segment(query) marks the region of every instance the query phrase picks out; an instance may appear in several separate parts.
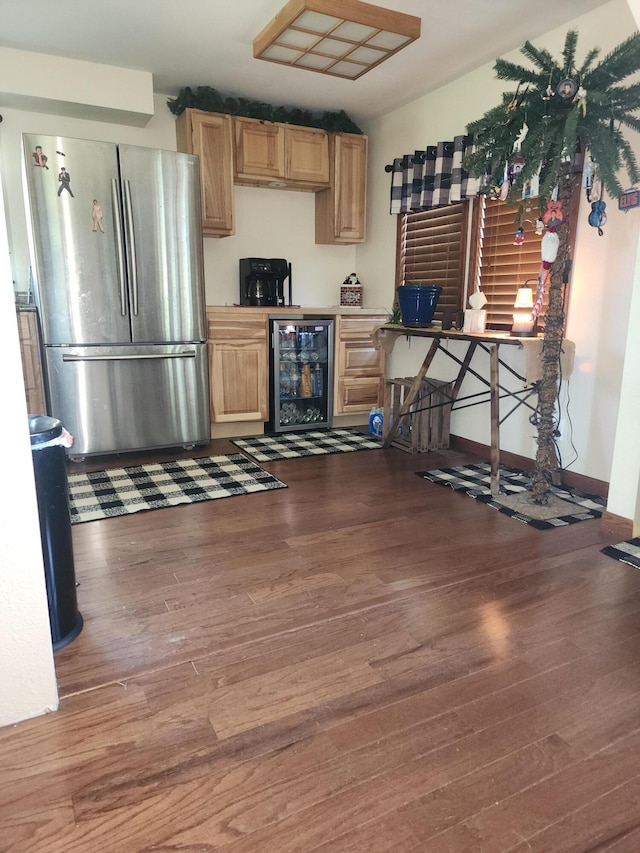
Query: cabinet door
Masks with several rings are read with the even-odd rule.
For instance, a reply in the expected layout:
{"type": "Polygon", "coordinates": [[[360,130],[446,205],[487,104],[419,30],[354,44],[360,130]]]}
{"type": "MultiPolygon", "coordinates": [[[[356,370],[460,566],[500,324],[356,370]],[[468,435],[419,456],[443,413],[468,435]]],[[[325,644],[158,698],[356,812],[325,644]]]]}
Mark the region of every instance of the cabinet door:
{"type": "Polygon", "coordinates": [[[238,181],[251,181],[255,179],[285,179],[285,138],[283,126],[273,123],[250,119],[236,118],[235,123],[236,166],[235,175],[238,181]]]}
{"type": "Polygon", "coordinates": [[[333,171],[331,188],[316,194],[316,243],[351,243],[364,242],[366,237],[365,223],[366,203],[367,138],[361,135],[345,134],[335,134],[332,138],[332,161],[333,171]]]}
{"type": "Polygon", "coordinates": [[[251,315],[234,312],[208,312],[208,338],[211,394],[211,415],[213,423],[241,421],[266,421],[268,417],[268,363],[267,320],[266,315],[251,315]]]}
{"type": "Polygon", "coordinates": [[[287,179],[312,186],[329,185],[330,178],[329,157],[329,138],[327,133],[322,130],[307,129],[300,127],[286,127],[285,132],[285,174],[287,179]]]}
{"type": "Polygon", "coordinates": [[[203,219],[203,235],[208,236],[228,236],[234,234],[233,201],[233,144],[231,116],[194,110],[186,110],[179,117],[176,124],[178,150],[196,154],[200,157],[200,173],[203,219]]]}
{"type": "Polygon", "coordinates": [[[338,317],[337,348],[337,376],[335,405],[336,413],[341,414],[367,412],[371,407],[382,403],[385,356],[383,351],[375,348],[371,336],[375,328],[387,322],[387,317],[382,315],[350,316],[338,317]]]}
{"type": "Polygon", "coordinates": [[[30,414],[47,414],[45,403],[42,367],[40,352],[37,318],[35,311],[18,311],[17,316],[21,352],[27,408],[30,414]]]}

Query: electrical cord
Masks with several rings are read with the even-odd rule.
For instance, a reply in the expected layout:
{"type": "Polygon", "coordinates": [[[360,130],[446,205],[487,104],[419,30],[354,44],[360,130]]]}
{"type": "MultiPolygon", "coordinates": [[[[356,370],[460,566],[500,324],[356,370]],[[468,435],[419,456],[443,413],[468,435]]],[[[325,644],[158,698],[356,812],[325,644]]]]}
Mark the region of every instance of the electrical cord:
{"type": "MultiPolygon", "coordinates": [[[[566,470],[577,461],[579,455],[573,439],[573,425],[570,412],[570,381],[564,379],[562,368],[561,356],[558,360],[559,375],[558,394],[554,407],[554,412],[552,438],[560,470],[566,470]],[[565,416],[569,426],[569,440],[574,456],[568,463],[564,464],[562,460],[562,453],[557,439],[561,436],[559,426],[562,419],[562,405],[561,401],[563,382],[566,388],[566,395],[565,416]]],[[[540,403],[538,397],[538,402],[533,413],[530,415],[529,420],[532,426],[537,427],[540,422],[540,403]]],[[[564,271],[567,276],[570,269],[570,261],[568,261],[564,271]]]]}

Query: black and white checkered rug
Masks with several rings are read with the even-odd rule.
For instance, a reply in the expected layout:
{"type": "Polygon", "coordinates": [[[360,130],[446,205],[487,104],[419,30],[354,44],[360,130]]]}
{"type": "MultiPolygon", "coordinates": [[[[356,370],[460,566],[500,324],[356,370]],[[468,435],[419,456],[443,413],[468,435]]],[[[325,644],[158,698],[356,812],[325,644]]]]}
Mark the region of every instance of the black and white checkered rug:
{"type": "Polygon", "coordinates": [[[612,546],[607,546],[601,550],[605,554],[617,560],[628,564],[636,568],[640,568],[640,537],[636,537],[612,546]]]}
{"type": "MultiPolygon", "coordinates": [[[[606,501],[599,496],[583,494],[577,491],[551,486],[550,491],[552,496],[575,506],[575,511],[570,511],[553,517],[542,519],[536,518],[522,510],[516,510],[502,505],[491,495],[490,484],[490,466],[487,462],[473,465],[439,469],[430,471],[416,472],[418,476],[440,485],[447,486],[457,491],[461,491],[509,516],[541,530],[555,528],[594,518],[599,518],[606,507],[606,501]]],[[[506,466],[500,466],[500,480],[501,494],[507,496],[530,491],[530,473],[506,466]]]]}
{"type": "Polygon", "coordinates": [[[93,473],[68,475],[71,523],[78,523],[154,509],[282,488],[287,486],[240,453],[105,470],[93,473]]]}
{"type": "Polygon", "coordinates": [[[378,449],[382,446],[380,440],[353,429],[342,428],[330,430],[313,430],[304,432],[255,437],[244,439],[236,439],[232,442],[260,462],[293,458],[363,450],[378,449]]]}

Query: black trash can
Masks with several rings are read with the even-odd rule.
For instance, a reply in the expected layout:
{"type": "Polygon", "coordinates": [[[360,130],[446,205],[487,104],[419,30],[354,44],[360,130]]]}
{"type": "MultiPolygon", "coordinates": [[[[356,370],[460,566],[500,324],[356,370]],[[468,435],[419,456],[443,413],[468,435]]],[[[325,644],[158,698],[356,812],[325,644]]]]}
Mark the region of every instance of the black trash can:
{"type": "Polygon", "coordinates": [[[83,621],[78,610],[69,505],[65,447],[60,443],[55,443],[63,434],[63,425],[59,420],[41,415],[29,415],[29,427],[36,488],[50,624],[54,651],[64,647],[81,632],[83,621]]]}

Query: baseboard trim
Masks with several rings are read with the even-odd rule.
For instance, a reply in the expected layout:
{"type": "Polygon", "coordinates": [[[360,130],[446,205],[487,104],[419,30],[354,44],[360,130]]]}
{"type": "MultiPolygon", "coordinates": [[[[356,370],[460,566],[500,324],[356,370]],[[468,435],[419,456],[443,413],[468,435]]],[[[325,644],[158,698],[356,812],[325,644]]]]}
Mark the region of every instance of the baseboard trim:
{"type": "MultiPolygon", "coordinates": [[[[562,470],[562,483],[569,487],[577,489],[588,494],[594,494],[604,498],[608,498],[609,483],[571,471],[562,470]]],[[[466,452],[483,457],[489,460],[490,456],[490,446],[458,436],[450,435],[450,444],[451,448],[462,452],[466,452]]],[[[533,471],[535,467],[535,460],[506,451],[500,450],[500,459],[502,463],[526,471],[533,471]]]]}
{"type": "Polygon", "coordinates": [[[619,516],[606,510],[603,514],[601,520],[601,525],[603,529],[620,536],[620,540],[627,540],[633,538],[634,526],[633,520],[619,516]]]}

